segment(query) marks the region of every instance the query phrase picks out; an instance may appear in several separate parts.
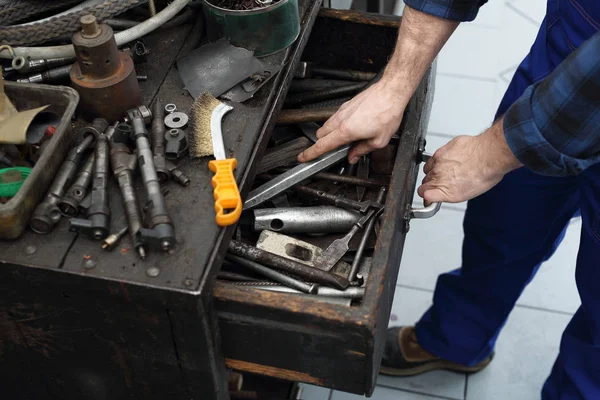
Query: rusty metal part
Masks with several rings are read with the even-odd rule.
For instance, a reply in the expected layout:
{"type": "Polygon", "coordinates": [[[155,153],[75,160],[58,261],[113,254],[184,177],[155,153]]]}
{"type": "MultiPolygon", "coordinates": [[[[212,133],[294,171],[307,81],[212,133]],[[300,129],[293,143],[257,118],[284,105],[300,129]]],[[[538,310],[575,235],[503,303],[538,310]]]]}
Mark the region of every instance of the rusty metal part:
{"type": "MultiPolygon", "coordinates": [[[[320,286],[317,291],[317,295],[320,297],[345,298],[356,300],[364,298],[365,288],[357,287],[349,287],[344,290],[339,290],[328,287],[320,286]]],[[[276,284],[272,285],[261,285],[254,282],[236,282],[235,285],[258,289],[286,293],[302,293],[290,288],[276,284]]]]}
{"type": "Polygon", "coordinates": [[[84,153],[96,139],[97,135],[105,130],[108,124],[104,119],[97,119],[89,126],[84,128],[80,133],[83,139],[80,143],[70,150],[68,154],[56,175],[54,180],[44,200],[37,206],[32,215],[30,222],[30,226],[33,231],[40,234],[47,234],[51,232],[55,225],[60,219],[62,215],[58,206],[59,201],[64,197],[65,191],[70,185],[77,172],[77,168],[84,153]]]}
{"type": "Polygon", "coordinates": [[[361,216],[357,212],[339,208],[334,206],[317,206],[311,207],[271,208],[254,210],[254,220],[253,227],[255,231],[271,230],[272,231],[286,233],[334,233],[347,232],[361,216]]]}
{"type": "MultiPolygon", "coordinates": [[[[357,170],[356,177],[361,179],[368,180],[369,176],[370,168],[370,160],[368,156],[362,156],[359,161],[357,165],[357,170]]],[[[357,200],[362,202],[366,189],[364,186],[360,185],[356,187],[357,195],[357,200]]]]}
{"type": "Polygon", "coordinates": [[[285,125],[312,122],[325,122],[336,113],[339,107],[327,107],[329,108],[311,109],[286,109],[281,111],[278,117],[277,122],[278,125],[285,125]]]}
{"type": "Polygon", "coordinates": [[[122,239],[127,233],[129,229],[127,225],[120,230],[110,235],[105,238],[101,247],[103,249],[109,251],[113,249],[122,239]]]}
{"type": "Polygon", "coordinates": [[[375,215],[376,210],[372,209],[358,220],[347,234],[343,238],[337,239],[333,242],[330,245],[315,261],[315,266],[320,269],[327,271],[331,270],[337,262],[339,262],[349,249],[349,243],[356,233],[364,228],[366,223],[375,215]]]}
{"type": "Polygon", "coordinates": [[[80,171],[76,179],[66,193],[66,194],[59,203],[58,206],[63,216],[72,218],[78,215],[79,209],[78,205],[85,197],[91,182],[94,162],[94,156],[92,153],[87,159],[80,171]]]}
{"type": "Polygon", "coordinates": [[[70,224],[70,230],[75,232],[82,233],[96,240],[103,240],[109,233],[111,212],[109,207],[108,186],[108,182],[110,174],[109,159],[109,140],[116,129],[116,124],[108,128],[105,133],[97,137],[94,155],[94,162],[92,188],[91,197],[91,204],[88,210],[86,219],[71,219],[70,224]]]}
{"type": "Polygon", "coordinates": [[[234,255],[287,272],[308,280],[308,281],[327,285],[340,289],[344,289],[348,287],[349,283],[347,279],[325,271],[320,270],[292,260],[284,258],[237,241],[232,240],[229,244],[229,252],[234,255]]]}
{"type": "Polygon", "coordinates": [[[249,260],[230,254],[229,253],[226,257],[229,261],[242,266],[252,271],[268,278],[272,280],[305,293],[316,293],[318,289],[318,285],[314,284],[308,284],[269,268],[253,261],[249,260]]]}
{"type": "Polygon", "coordinates": [[[316,76],[353,81],[371,81],[378,75],[375,73],[351,70],[337,69],[319,66],[309,62],[300,62],[294,76],[297,78],[308,78],[316,76]]]}
{"type": "Polygon", "coordinates": [[[135,170],[137,162],[136,156],[132,154],[128,146],[117,139],[113,138],[110,142],[110,160],[113,172],[118,182],[122,197],[127,218],[127,223],[134,249],[143,260],[145,257],[145,250],[137,236],[138,231],[143,227],[142,222],[142,214],[136,192],[133,182],[133,174],[135,170]]]}
{"type": "Polygon", "coordinates": [[[359,186],[367,188],[378,188],[382,186],[386,186],[388,184],[385,182],[368,179],[365,179],[360,177],[348,176],[342,176],[332,173],[322,172],[314,175],[314,178],[319,179],[336,182],[359,186]]]}
{"type": "Polygon", "coordinates": [[[142,113],[138,107],[127,112],[131,119],[136,145],[136,152],[141,172],[142,177],[150,205],[148,211],[149,228],[142,228],[138,230],[136,235],[140,242],[154,248],[159,248],[165,252],[171,250],[175,244],[175,238],[174,227],[171,219],[168,214],[164,197],[160,189],[160,185],[155,167],[149,140],[142,113]]]}
{"type": "Polygon", "coordinates": [[[290,93],[310,92],[322,90],[326,89],[330,89],[349,85],[356,83],[353,81],[349,81],[330,79],[309,79],[295,79],[291,82],[289,90],[290,93]]]}
{"type": "MultiPolygon", "coordinates": [[[[307,265],[311,267],[318,268],[315,262],[323,252],[322,248],[296,238],[276,232],[268,231],[262,231],[255,246],[260,249],[307,265]]],[[[351,270],[351,265],[343,261],[339,261],[331,270],[332,273],[347,278],[351,270]]]]}
{"type": "Polygon", "coordinates": [[[72,68],[72,65],[66,65],[64,66],[56,67],[43,72],[37,73],[32,75],[17,79],[17,82],[24,83],[39,83],[37,84],[46,83],[46,84],[55,83],[53,84],[59,83],[68,82],[70,72],[72,68]]]}
{"type": "Polygon", "coordinates": [[[341,195],[333,195],[321,190],[314,189],[306,186],[297,185],[292,188],[295,192],[327,202],[343,208],[359,211],[363,213],[367,212],[370,208],[379,209],[384,206],[381,204],[370,200],[360,201],[353,200],[341,195]]]}
{"type": "Polygon", "coordinates": [[[119,120],[128,109],[134,108],[141,104],[141,93],[133,63],[130,54],[118,50],[112,28],[105,24],[98,24],[94,15],[86,15],[81,18],[82,30],[74,34],[72,40],[77,60],[70,72],[72,86],[80,93],[80,109],[86,118],[103,117],[112,122],[119,120]]]}
{"type": "Polygon", "coordinates": [[[366,84],[366,82],[354,82],[349,85],[323,89],[309,92],[297,93],[289,95],[286,99],[284,103],[286,107],[297,107],[312,103],[335,99],[355,94],[361,90],[366,84]]]}
{"type": "MultiPolygon", "coordinates": [[[[353,261],[351,270],[349,276],[349,280],[352,282],[356,280],[363,254],[366,248],[367,243],[370,235],[373,230],[375,223],[377,219],[375,214],[368,222],[364,229],[363,235],[353,261]]],[[[378,193],[377,202],[380,203],[384,203],[385,199],[386,192],[386,188],[382,187],[378,193]]]]}

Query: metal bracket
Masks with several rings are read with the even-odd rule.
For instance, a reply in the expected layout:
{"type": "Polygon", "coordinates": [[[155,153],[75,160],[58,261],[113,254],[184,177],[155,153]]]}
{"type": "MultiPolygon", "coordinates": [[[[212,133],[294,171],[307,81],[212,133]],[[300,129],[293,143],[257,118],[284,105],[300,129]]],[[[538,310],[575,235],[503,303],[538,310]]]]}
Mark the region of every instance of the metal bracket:
{"type": "MultiPolygon", "coordinates": [[[[441,207],[441,203],[437,202],[429,205],[429,206],[421,208],[417,208],[409,207],[409,219],[427,219],[435,216],[441,207]]],[[[433,155],[424,151],[424,144],[421,148],[421,145],[417,154],[417,162],[427,162],[433,155]]]]}

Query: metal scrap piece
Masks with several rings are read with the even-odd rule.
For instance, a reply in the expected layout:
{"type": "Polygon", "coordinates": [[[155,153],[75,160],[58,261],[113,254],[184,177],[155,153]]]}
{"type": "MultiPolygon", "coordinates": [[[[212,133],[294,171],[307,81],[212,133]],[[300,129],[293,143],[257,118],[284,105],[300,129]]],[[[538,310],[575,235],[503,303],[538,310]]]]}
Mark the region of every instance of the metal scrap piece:
{"type": "Polygon", "coordinates": [[[227,39],[223,38],[213,43],[203,46],[177,61],[177,66],[185,87],[195,99],[205,92],[211,93],[214,97],[218,97],[239,83],[253,75],[264,71],[265,67],[261,61],[254,57],[253,52],[230,44],[227,39]]]}

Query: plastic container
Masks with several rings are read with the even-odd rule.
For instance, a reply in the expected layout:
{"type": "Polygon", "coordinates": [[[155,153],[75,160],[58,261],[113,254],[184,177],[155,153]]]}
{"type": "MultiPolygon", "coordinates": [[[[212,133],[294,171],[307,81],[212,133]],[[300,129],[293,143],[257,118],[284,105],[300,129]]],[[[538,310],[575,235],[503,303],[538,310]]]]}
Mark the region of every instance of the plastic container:
{"type": "Polygon", "coordinates": [[[16,171],[20,172],[21,176],[21,180],[19,182],[3,183],[0,182],[0,197],[14,197],[18,192],[31,172],[31,168],[23,167],[11,167],[13,168],[0,169],[0,176],[5,173],[16,171]]]}
{"type": "Polygon", "coordinates": [[[245,48],[254,51],[257,57],[269,55],[288,47],[297,39],[300,31],[298,0],[282,0],[267,7],[249,11],[223,9],[203,0],[203,6],[206,23],[207,35],[211,42],[224,37],[228,39],[232,45],[245,48]]]}
{"type": "Polygon", "coordinates": [[[71,121],[79,101],[79,96],[76,91],[68,87],[23,83],[7,82],[5,84],[5,92],[19,111],[50,105],[46,110],[61,116],[61,121],[48,146],[15,196],[10,199],[6,204],[0,204],[0,239],[15,239],[22,235],[28,224],[30,216],[37,205],[44,197],[67,153],[74,143],[76,139],[71,126],[71,121]]]}

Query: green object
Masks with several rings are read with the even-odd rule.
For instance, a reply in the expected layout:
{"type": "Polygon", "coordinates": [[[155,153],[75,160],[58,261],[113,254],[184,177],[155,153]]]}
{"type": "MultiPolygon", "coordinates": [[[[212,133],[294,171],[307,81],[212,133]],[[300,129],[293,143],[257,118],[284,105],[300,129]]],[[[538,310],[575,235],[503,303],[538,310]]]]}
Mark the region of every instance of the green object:
{"type": "Polygon", "coordinates": [[[208,37],[211,42],[226,37],[232,45],[245,48],[254,51],[257,57],[269,55],[288,47],[296,40],[300,32],[300,26],[298,0],[282,0],[267,7],[251,10],[230,10],[217,7],[204,0],[203,5],[208,37]]]}
{"type": "MultiPolygon", "coordinates": [[[[7,183],[0,183],[0,193],[0,197],[11,197],[15,196],[32,170],[31,168],[23,167],[15,167],[13,168],[0,169],[0,177],[1,179],[3,174],[14,172],[20,172],[21,176],[21,180],[16,182],[7,183]]],[[[0,182],[4,180],[0,179],[0,182]]]]}

